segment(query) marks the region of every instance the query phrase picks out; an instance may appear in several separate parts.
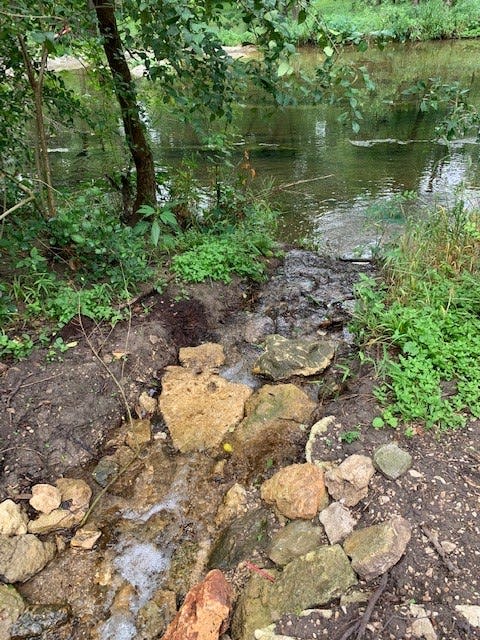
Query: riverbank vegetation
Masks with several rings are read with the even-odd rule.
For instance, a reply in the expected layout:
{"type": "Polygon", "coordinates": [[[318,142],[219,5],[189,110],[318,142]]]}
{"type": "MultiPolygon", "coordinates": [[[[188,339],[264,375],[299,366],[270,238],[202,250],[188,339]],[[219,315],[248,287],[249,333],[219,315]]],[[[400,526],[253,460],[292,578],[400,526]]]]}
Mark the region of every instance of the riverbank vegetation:
{"type": "Polygon", "coordinates": [[[360,342],[374,358],[378,379],[377,396],[384,408],[383,414],[375,419],[374,426],[397,426],[400,420],[408,425],[407,434],[415,434],[415,426],[442,429],[454,428],[465,424],[468,415],[480,417],[480,258],[480,213],[466,208],[462,200],[450,209],[436,207],[407,217],[404,230],[398,241],[381,255],[382,270],[378,279],[364,279],[357,289],[358,305],[354,329],[360,342]]]}
{"type": "MultiPolygon", "coordinates": [[[[480,0],[459,0],[452,2],[441,0],[421,0],[417,2],[410,0],[368,0],[363,2],[356,0],[314,0],[306,4],[300,3],[290,19],[290,27],[294,32],[299,43],[329,45],[365,43],[369,41],[396,41],[400,42],[455,38],[473,38],[480,37],[480,0]],[[296,18],[302,9],[304,19],[299,23],[296,18]]],[[[234,45],[252,42],[254,35],[248,24],[238,20],[238,13],[233,4],[228,3],[229,7],[222,20],[220,33],[226,44],[234,45]]]]}

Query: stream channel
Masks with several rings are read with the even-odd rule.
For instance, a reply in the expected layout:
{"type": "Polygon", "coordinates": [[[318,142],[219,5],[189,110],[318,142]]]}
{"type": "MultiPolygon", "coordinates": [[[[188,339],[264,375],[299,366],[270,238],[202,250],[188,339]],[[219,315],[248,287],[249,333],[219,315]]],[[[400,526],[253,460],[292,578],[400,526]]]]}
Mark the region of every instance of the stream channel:
{"type": "MultiPolygon", "coordinates": [[[[259,461],[242,466],[232,467],[221,445],[210,451],[175,452],[161,417],[153,417],[153,438],[134,464],[108,491],[93,510],[92,521],[103,533],[96,548],[90,551],[66,549],[46,569],[22,586],[22,594],[31,602],[47,605],[67,599],[74,617],[63,636],[61,630],[46,632],[45,638],[116,640],[153,639],[159,636],[188,589],[203,576],[225,522],[219,520],[218,509],[227,490],[237,481],[246,487],[246,514],[230,548],[216,551],[217,565],[231,572],[232,580],[243,580],[235,571],[239,560],[254,557],[267,528],[272,532],[278,525],[259,499],[259,482],[268,475],[273,460],[280,465],[302,458],[298,451],[286,455],[281,442],[259,461]],[[241,551],[237,540],[248,540],[241,551]]],[[[276,184],[312,180],[282,191],[278,201],[282,208],[281,239],[293,243],[307,238],[309,244],[336,256],[378,240],[378,231],[370,217],[398,195],[410,190],[418,201],[450,201],[458,188],[472,205],[480,195],[479,146],[474,138],[455,141],[448,147],[435,140],[435,121],[410,107],[402,107],[379,100],[370,105],[360,132],[355,135],[336,121],[337,111],[326,107],[299,107],[277,110],[267,106],[245,106],[237,112],[239,162],[246,149],[259,178],[273,178],[276,184]]],[[[223,344],[227,359],[221,376],[256,390],[266,382],[251,373],[253,363],[262,351],[261,345],[266,333],[278,333],[288,337],[311,337],[325,331],[340,351],[348,351],[351,337],[346,328],[352,307],[352,287],[359,270],[368,271],[370,265],[345,262],[338,272],[332,259],[308,252],[292,251],[268,284],[256,293],[255,307],[234,313],[206,338],[223,344]]],[[[480,41],[436,43],[369,51],[363,55],[387,101],[400,89],[426,75],[467,82],[474,97],[478,92],[475,63],[479,59],[480,41]]],[[[51,146],[55,175],[61,175],[63,185],[98,176],[102,166],[121,167],[122,158],[113,144],[103,147],[95,137],[60,131],[51,146]]],[[[159,108],[150,88],[147,117],[159,168],[175,166],[193,150],[203,153],[190,130],[180,127],[159,108]]],[[[113,435],[104,453],[124,452],[121,438],[113,435]]],[[[318,403],[318,386],[300,383],[306,394],[318,403]]],[[[304,64],[313,64],[316,54],[305,51],[304,64]]],[[[82,469],[92,485],[92,466],[82,469]]]]}

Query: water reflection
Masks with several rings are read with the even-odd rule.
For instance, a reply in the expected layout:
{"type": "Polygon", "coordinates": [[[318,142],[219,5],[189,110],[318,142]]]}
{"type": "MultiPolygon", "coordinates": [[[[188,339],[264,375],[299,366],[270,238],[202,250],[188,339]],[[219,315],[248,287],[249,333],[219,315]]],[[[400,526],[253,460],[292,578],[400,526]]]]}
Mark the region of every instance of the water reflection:
{"type": "MultiPolygon", "coordinates": [[[[283,241],[295,241],[304,238],[321,246],[328,242],[333,251],[350,250],[359,243],[372,241],[372,225],[365,227],[369,207],[405,191],[414,191],[423,202],[435,200],[451,202],[456,191],[463,185],[465,197],[472,203],[477,202],[480,192],[479,147],[475,139],[458,140],[448,147],[439,143],[435,131],[435,120],[412,106],[390,106],[399,90],[423,77],[440,76],[446,81],[461,80],[471,87],[473,96],[480,94],[473,64],[480,51],[480,41],[468,41],[393,47],[387,51],[371,50],[364,54],[351,53],[369,66],[381,89],[381,96],[373,98],[358,136],[337,121],[338,112],[327,106],[303,106],[281,110],[267,105],[248,105],[237,108],[236,119],[239,135],[236,147],[239,163],[246,149],[260,181],[273,178],[275,185],[287,184],[291,186],[276,191],[278,203],[284,212],[280,231],[283,241]]],[[[79,179],[101,176],[105,170],[121,169],[126,163],[124,152],[114,140],[106,150],[97,139],[65,132],[53,141],[52,159],[59,184],[72,183],[79,179]]],[[[159,167],[172,167],[195,152],[205,164],[208,151],[201,148],[193,131],[179,125],[168,112],[150,84],[144,95],[147,123],[159,167]]],[[[305,52],[300,62],[307,67],[315,62],[317,52],[305,52]]],[[[206,170],[200,169],[200,177],[206,180],[206,170]]]]}

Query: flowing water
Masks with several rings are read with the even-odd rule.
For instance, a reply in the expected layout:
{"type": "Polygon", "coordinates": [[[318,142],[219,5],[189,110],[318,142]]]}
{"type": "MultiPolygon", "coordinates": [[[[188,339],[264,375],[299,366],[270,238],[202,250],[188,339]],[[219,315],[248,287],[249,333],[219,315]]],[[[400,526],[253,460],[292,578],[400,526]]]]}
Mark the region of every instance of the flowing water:
{"type": "MultiPolygon", "coordinates": [[[[458,81],[469,89],[472,102],[479,104],[480,88],[475,65],[480,53],[480,40],[461,42],[453,41],[390,46],[384,52],[373,48],[362,54],[351,52],[348,56],[366,65],[379,90],[367,103],[360,131],[355,135],[349,126],[338,123],[339,109],[331,106],[298,106],[279,109],[261,102],[238,107],[235,115],[237,161],[241,162],[244,152],[248,152],[259,183],[271,179],[275,185],[292,185],[276,191],[276,201],[283,213],[280,228],[281,239],[294,242],[305,239],[315,246],[326,246],[336,253],[354,248],[378,236],[378,230],[373,223],[383,216],[386,204],[407,191],[423,203],[438,201],[451,203],[459,190],[467,202],[474,205],[480,196],[479,144],[473,137],[453,141],[450,145],[442,144],[435,130],[440,115],[422,113],[416,104],[398,101],[401,91],[422,79],[436,77],[448,84],[458,81]]],[[[117,142],[101,143],[99,139],[84,132],[64,131],[51,142],[55,174],[61,176],[59,183],[71,185],[81,179],[92,179],[124,166],[125,158],[117,142]]],[[[175,167],[195,154],[200,163],[199,179],[207,181],[208,151],[202,147],[191,129],[178,123],[164,106],[154,87],[140,85],[147,123],[159,169],[175,167]]],[[[305,68],[313,68],[318,62],[318,52],[308,50],[301,53],[299,64],[305,68]]]]}

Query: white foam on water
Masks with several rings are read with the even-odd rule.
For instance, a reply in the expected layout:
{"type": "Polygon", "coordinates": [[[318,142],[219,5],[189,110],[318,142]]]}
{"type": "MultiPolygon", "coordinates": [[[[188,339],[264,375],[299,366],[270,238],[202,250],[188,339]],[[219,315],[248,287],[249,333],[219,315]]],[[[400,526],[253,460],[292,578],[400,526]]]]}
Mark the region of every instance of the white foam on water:
{"type": "Polygon", "coordinates": [[[155,545],[147,542],[140,542],[127,545],[114,560],[114,565],[120,575],[136,589],[137,596],[134,609],[139,610],[151,597],[158,587],[159,577],[161,577],[169,566],[169,557],[155,545]]]}
{"type": "Polygon", "coordinates": [[[101,630],[101,640],[133,640],[137,634],[137,630],[135,625],[130,617],[124,614],[116,613],[103,624],[101,630]]]}

